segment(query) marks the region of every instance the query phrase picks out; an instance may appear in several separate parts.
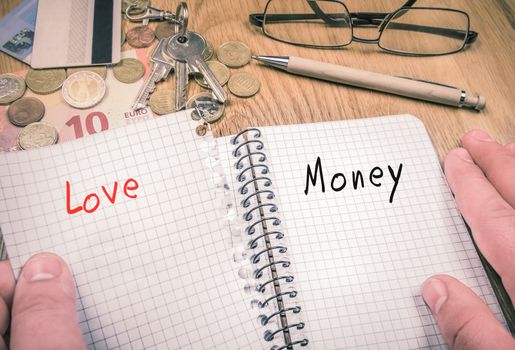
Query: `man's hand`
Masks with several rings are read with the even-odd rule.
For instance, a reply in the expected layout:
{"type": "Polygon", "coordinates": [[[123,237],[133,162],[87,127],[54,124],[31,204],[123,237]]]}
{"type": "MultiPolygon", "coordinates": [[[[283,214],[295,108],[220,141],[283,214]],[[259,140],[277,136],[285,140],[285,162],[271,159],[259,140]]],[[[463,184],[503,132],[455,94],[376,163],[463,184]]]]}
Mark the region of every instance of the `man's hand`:
{"type": "Polygon", "coordinates": [[[58,256],[48,253],[36,254],[28,260],[22,270],[16,285],[10,264],[6,261],[0,262],[0,350],[7,349],[3,336],[8,328],[10,322],[9,317],[12,304],[11,325],[11,349],[87,349],[79,327],[75,299],[75,289],[71,273],[66,263],[58,256]]]}
{"type": "MultiPolygon", "coordinates": [[[[449,184],[455,195],[457,205],[471,229],[475,240],[483,254],[500,276],[511,300],[515,302],[515,266],[514,262],[515,248],[515,142],[504,146],[495,142],[484,131],[474,130],[463,137],[463,148],[455,149],[448,154],[445,161],[445,173],[449,184]]],[[[438,275],[427,279],[422,286],[422,294],[438,324],[446,341],[455,349],[515,349],[515,341],[511,336],[500,324],[489,309],[469,288],[450,276],[438,275]]]]}

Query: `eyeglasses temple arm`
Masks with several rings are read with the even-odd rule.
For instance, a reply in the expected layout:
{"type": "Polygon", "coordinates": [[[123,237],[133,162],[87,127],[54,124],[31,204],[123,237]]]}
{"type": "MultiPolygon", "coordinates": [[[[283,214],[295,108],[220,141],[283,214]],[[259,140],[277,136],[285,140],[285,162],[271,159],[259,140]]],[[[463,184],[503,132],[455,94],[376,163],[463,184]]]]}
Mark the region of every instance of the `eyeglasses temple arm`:
{"type": "MultiPolygon", "coordinates": [[[[364,12],[362,13],[350,13],[353,24],[373,24],[378,25],[379,23],[374,23],[371,21],[382,21],[389,13],[374,13],[364,12]]],[[[309,13],[307,14],[269,14],[266,16],[269,23],[284,21],[287,20],[292,21],[296,20],[300,21],[303,20],[316,19],[321,18],[316,14],[309,13]]],[[[263,25],[265,14],[261,13],[254,13],[249,15],[249,22],[255,26],[262,27],[263,25]]],[[[348,16],[344,13],[337,14],[329,14],[332,18],[331,22],[334,24],[340,24],[339,21],[334,21],[334,18],[344,18],[348,16]]]]}
{"type": "MultiPolygon", "coordinates": [[[[466,33],[464,30],[445,28],[427,26],[405,23],[388,23],[385,28],[395,29],[408,30],[427,33],[440,35],[452,38],[458,39],[462,39],[464,34],[466,33]]],[[[479,33],[469,30],[465,39],[465,43],[469,44],[475,41],[479,33]]]]}

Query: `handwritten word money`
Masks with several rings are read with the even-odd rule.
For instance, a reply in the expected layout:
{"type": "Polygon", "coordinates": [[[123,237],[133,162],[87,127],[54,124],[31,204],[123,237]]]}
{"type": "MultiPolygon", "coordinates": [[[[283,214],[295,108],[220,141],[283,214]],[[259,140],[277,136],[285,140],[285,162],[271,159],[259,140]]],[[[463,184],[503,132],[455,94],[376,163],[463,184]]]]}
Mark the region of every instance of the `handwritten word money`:
{"type": "MultiPolygon", "coordinates": [[[[99,195],[95,193],[91,193],[86,196],[83,201],[82,205],[78,205],[71,209],[70,197],[71,189],[71,185],[69,181],[66,181],[66,205],[67,213],[71,215],[79,212],[83,210],[87,213],[92,213],[96,211],[99,207],[101,201],[99,195]]],[[[123,194],[128,198],[136,199],[137,195],[134,191],[138,189],[139,185],[137,181],[132,178],[128,178],[125,182],[123,186],[123,194]]],[[[103,192],[108,201],[112,204],[114,204],[116,200],[118,189],[118,181],[115,181],[114,186],[112,191],[110,191],[104,186],[100,186],[103,192]]]]}
{"type": "MultiPolygon", "coordinates": [[[[346,177],[343,173],[338,172],[333,175],[330,182],[331,189],[336,192],[342,191],[347,186],[356,190],[360,187],[364,189],[365,185],[364,175],[361,170],[354,171],[346,177]]],[[[322,192],[325,192],[325,182],[323,173],[322,164],[320,157],[317,157],[314,169],[314,175],[309,164],[307,166],[306,184],[304,192],[307,196],[308,195],[310,184],[314,187],[317,185],[317,181],[320,180],[321,188],[322,192]]],[[[401,162],[396,170],[389,165],[387,167],[390,176],[394,182],[389,198],[389,202],[392,203],[398,185],[400,180],[403,165],[401,162]]],[[[385,175],[383,169],[377,166],[371,169],[367,177],[368,182],[376,187],[380,187],[382,184],[380,179],[385,175]]]]}

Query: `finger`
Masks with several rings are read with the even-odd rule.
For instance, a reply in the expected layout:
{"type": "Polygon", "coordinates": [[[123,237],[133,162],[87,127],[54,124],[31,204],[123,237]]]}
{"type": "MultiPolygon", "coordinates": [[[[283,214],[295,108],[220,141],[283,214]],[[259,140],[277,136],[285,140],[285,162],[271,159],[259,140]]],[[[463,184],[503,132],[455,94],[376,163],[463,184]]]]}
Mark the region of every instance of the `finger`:
{"type": "MultiPolygon", "coordinates": [[[[0,261],[0,336],[4,334],[8,328],[9,324],[9,311],[12,300],[14,289],[15,282],[14,280],[14,276],[12,272],[11,266],[8,260],[3,260],[5,261],[0,261]]],[[[0,349],[2,349],[2,343],[0,340],[0,349]]]]}
{"type": "Polygon", "coordinates": [[[481,170],[473,162],[468,152],[464,149],[456,149],[448,153],[445,162],[445,171],[448,182],[455,196],[458,207],[471,228],[474,238],[482,253],[501,277],[504,285],[513,300],[515,300],[515,270],[511,259],[515,254],[515,211],[499,194],[486,178],[481,170]]]}
{"type": "Polygon", "coordinates": [[[85,349],[86,347],[79,328],[75,302],[75,290],[72,275],[65,262],[58,256],[48,253],[42,253],[34,256],[29,259],[22,270],[16,286],[12,312],[11,349],[85,349]]]}
{"type": "Polygon", "coordinates": [[[445,340],[454,350],[465,349],[475,350],[484,349],[515,349],[515,341],[497,320],[488,307],[467,287],[452,277],[443,275],[437,275],[426,280],[422,286],[422,295],[437,322],[445,340]]]}
{"type": "Polygon", "coordinates": [[[15,281],[11,266],[9,260],[0,261],[0,297],[5,301],[8,306],[10,306],[12,302],[12,298],[14,293],[15,281]]]}
{"type": "Polygon", "coordinates": [[[465,135],[462,140],[464,148],[467,150],[474,160],[475,163],[483,170],[487,177],[504,199],[515,209],[515,155],[507,148],[497,143],[486,133],[480,130],[473,130],[465,135]]]}
{"type": "Polygon", "coordinates": [[[4,300],[0,298],[0,336],[3,336],[6,332],[9,326],[9,309],[7,305],[4,300]]]}

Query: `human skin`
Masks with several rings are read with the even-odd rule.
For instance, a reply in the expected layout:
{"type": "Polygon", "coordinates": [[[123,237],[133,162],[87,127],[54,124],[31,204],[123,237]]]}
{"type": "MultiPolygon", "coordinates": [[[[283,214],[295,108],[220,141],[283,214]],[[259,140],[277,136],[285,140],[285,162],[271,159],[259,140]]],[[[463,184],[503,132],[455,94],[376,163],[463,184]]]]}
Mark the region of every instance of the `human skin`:
{"type": "MultiPolygon", "coordinates": [[[[455,196],[457,205],[471,229],[474,239],[483,254],[500,276],[511,300],[515,301],[515,272],[513,261],[515,253],[515,143],[501,145],[492,140],[488,134],[478,129],[466,134],[462,140],[463,148],[454,149],[446,156],[444,168],[447,180],[455,196]]],[[[489,309],[469,288],[450,276],[438,275],[430,278],[424,282],[421,289],[424,299],[430,308],[438,324],[447,343],[455,350],[466,349],[515,349],[515,341],[496,319],[489,309]]]]}
{"type": "MultiPolygon", "coordinates": [[[[511,299],[515,301],[515,272],[512,259],[515,253],[515,142],[504,146],[495,142],[483,131],[476,130],[466,134],[462,140],[463,148],[454,149],[446,156],[445,171],[448,182],[455,195],[457,204],[465,219],[472,229],[473,235],[481,251],[501,277],[511,299]]],[[[0,262],[0,335],[4,334],[11,323],[11,349],[87,349],[78,324],[75,303],[75,289],[71,272],[62,258],[50,253],[42,253],[31,257],[23,268],[16,284],[8,261],[0,262]]],[[[436,275],[425,281],[421,288],[424,299],[432,311],[446,341],[456,350],[515,349],[515,341],[496,319],[490,310],[469,288],[450,276],[436,275]]],[[[0,350],[6,349],[5,341],[0,337],[0,350]]]]}

